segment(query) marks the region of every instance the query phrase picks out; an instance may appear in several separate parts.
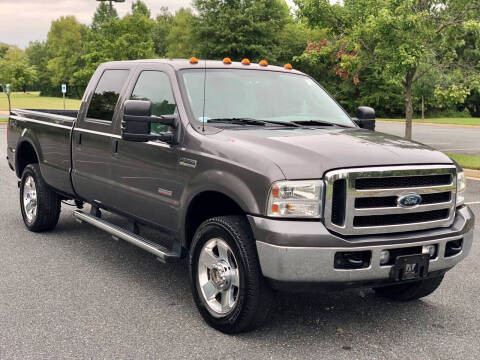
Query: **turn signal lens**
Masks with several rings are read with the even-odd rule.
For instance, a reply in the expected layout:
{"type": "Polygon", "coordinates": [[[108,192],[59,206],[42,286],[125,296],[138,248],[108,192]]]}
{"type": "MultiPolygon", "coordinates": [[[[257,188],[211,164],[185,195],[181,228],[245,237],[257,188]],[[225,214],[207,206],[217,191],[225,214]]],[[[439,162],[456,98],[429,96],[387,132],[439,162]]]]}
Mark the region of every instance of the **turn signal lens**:
{"type": "Polygon", "coordinates": [[[284,68],[290,70],[294,69],[293,68],[291,64],[288,63],[284,65],[284,68]]]}
{"type": "Polygon", "coordinates": [[[279,187],[274,185],[272,188],[272,195],[274,198],[278,198],[279,196],[279,187]]]}
{"type": "Polygon", "coordinates": [[[278,214],[279,208],[280,207],[276,204],[273,204],[272,207],[271,212],[272,210],[272,213],[278,214]]]}
{"type": "Polygon", "coordinates": [[[259,63],[260,66],[266,66],[264,67],[268,66],[268,62],[265,60],[261,60],[259,63]]]}
{"type": "Polygon", "coordinates": [[[190,63],[193,64],[198,64],[198,59],[195,57],[191,57],[189,60],[190,63]]]}
{"type": "Polygon", "coordinates": [[[250,60],[246,58],[244,59],[240,62],[244,65],[250,65],[250,60]]]}
{"type": "Polygon", "coordinates": [[[465,200],[466,187],[466,183],[465,172],[461,171],[457,173],[457,185],[456,202],[456,206],[459,206],[463,204],[465,200]]]}
{"type": "Polygon", "coordinates": [[[227,65],[232,64],[232,60],[229,58],[227,57],[223,59],[223,63],[227,65]]]}

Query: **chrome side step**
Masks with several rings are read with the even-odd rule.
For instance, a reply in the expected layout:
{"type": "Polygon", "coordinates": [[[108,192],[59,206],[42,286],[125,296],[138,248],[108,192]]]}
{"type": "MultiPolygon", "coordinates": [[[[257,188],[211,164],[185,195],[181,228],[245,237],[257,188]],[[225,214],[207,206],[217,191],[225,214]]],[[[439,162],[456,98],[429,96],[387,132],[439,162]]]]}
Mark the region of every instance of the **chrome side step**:
{"type": "Polygon", "coordinates": [[[154,242],[144,238],[120,227],[110,223],[102,219],[89,214],[87,214],[79,210],[75,210],[73,214],[78,221],[88,223],[112,235],[113,239],[122,239],[153,254],[159,258],[157,259],[164,263],[175,262],[180,259],[180,254],[170,250],[154,242]]]}

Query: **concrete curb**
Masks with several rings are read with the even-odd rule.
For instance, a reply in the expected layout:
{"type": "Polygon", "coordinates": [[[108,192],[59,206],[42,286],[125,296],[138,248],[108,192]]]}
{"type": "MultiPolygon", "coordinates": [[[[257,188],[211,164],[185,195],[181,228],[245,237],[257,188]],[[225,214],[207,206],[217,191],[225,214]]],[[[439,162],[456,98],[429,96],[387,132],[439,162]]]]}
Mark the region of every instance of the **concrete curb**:
{"type": "MultiPolygon", "coordinates": [[[[468,125],[452,124],[448,124],[428,123],[423,123],[413,122],[414,127],[415,126],[419,125],[420,126],[427,126],[448,127],[469,128],[480,129],[480,122],[479,125],[468,125]]],[[[377,120],[378,123],[387,124],[391,123],[398,124],[400,123],[405,124],[405,121],[385,121],[377,120]]]]}
{"type": "Polygon", "coordinates": [[[480,170],[470,169],[464,169],[465,174],[467,178],[476,180],[480,180],[480,170]]]}

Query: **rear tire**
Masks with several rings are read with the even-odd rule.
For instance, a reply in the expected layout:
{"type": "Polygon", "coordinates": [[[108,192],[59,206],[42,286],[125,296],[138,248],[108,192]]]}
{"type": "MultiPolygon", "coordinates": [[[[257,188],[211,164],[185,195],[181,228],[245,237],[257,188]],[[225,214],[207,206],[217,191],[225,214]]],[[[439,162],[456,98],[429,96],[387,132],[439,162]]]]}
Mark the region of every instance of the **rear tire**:
{"type": "Polygon", "coordinates": [[[210,219],[201,224],[196,232],[190,249],[189,260],[189,269],[191,286],[195,302],[200,313],[206,322],[214,328],[224,333],[233,334],[252,330],[260,326],[268,317],[273,301],[272,291],[266,284],[261,271],[254,239],[249,225],[244,216],[224,216],[210,219]]]}
{"type": "Polygon", "coordinates": [[[411,283],[401,284],[383,287],[376,288],[374,289],[377,295],[388,298],[393,300],[406,302],[422,298],[431,294],[439,287],[442,282],[444,275],[440,276],[418,281],[411,283]]]}
{"type": "Polygon", "coordinates": [[[57,193],[51,190],[42,178],[38,164],[31,164],[26,166],[23,172],[20,184],[20,206],[24,223],[28,230],[35,232],[42,232],[54,229],[58,222],[61,208],[61,201],[57,193]]]}

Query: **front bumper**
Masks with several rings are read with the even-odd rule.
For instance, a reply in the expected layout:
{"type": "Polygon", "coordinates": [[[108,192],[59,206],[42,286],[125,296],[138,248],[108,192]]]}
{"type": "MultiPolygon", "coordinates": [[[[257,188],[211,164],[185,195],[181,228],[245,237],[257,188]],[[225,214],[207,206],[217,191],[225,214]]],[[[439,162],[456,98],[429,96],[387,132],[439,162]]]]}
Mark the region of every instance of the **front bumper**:
{"type": "Polygon", "coordinates": [[[330,233],[320,222],[274,220],[250,216],[249,220],[254,233],[261,267],[264,276],[274,282],[295,283],[312,283],[341,284],[345,286],[364,283],[376,284],[388,281],[392,265],[380,266],[380,254],[381,250],[387,250],[436,244],[438,250],[436,259],[430,260],[429,270],[431,274],[442,273],[451,268],[467,256],[470,251],[473,240],[474,215],[468,207],[458,208],[454,223],[448,228],[443,228],[412,232],[369,236],[354,237],[346,239],[330,233]],[[371,262],[368,267],[359,269],[334,269],[334,260],[336,252],[365,251],[372,252],[371,262]],[[446,242],[463,238],[462,250],[458,254],[448,257],[444,257],[446,242]]]}

